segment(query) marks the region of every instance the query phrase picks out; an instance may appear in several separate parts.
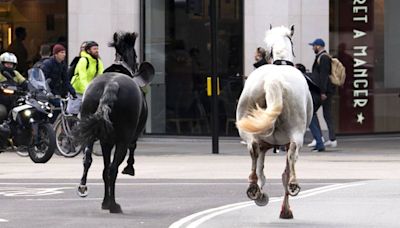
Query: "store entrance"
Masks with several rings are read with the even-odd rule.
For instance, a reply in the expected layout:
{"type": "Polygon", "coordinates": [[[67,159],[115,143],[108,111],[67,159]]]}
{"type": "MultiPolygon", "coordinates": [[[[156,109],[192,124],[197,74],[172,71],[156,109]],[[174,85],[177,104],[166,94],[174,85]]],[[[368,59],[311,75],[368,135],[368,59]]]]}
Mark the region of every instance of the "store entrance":
{"type": "MultiPolygon", "coordinates": [[[[211,97],[207,93],[207,78],[211,76],[211,45],[209,0],[167,1],[160,1],[145,4],[145,60],[154,63],[159,71],[151,88],[151,103],[152,108],[149,127],[146,129],[146,133],[182,135],[211,135],[211,97]],[[159,18],[160,8],[165,8],[164,21],[159,18]],[[155,117],[164,111],[163,121],[155,117]],[[165,106],[164,110],[159,106],[154,106],[154,101],[165,106]],[[161,94],[155,90],[165,89],[165,93],[161,94]],[[157,21],[164,24],[155,23],[157,21]],[[158,26],[158,28],[148,26],[158,26]]],[[[243,1],[237,0],[221,0],[218,4],[218,27],[217,38],[218,46],[217,57],[219,84],[219,94],[218,99],[219,109],[218,118],[220,135],[236,135],[237,131],[234,124],[236,104],[243,86],[242,76],[243,68],[243,1]]]]}

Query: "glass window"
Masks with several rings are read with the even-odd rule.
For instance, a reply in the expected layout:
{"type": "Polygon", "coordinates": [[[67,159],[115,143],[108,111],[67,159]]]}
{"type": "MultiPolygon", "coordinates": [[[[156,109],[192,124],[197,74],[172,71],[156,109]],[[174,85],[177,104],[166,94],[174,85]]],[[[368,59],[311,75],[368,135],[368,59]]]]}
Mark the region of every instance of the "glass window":
{"type": "MultiPolygon", "coordinates": [[[[209,7],[209,0],[157,0],[153,1],[144,1],[145,7],[144,24],[145,32],[144,59],[152,63],[156,70],[156,76],[149,89],[147,96],[149,104],[149,117],[146,129],[146,133],[167,134],[204,135],[210,133],[210,104],[211,97],[207,96],[207,79],[211,71],[211,45],[209,7]]],[[[242,82],[241,77],[243,69],[243,29],[242,8],[243,2],[238,0],[221,0],[219,4],[218,33],[218,68],[220,81],[219,112],[220,132],[224,135],[236,134],[234,122],[236,103],[242,88],[242,82]]]]}
{"type": "Polygon", "coordinates": [[[39,49],[42,44],[49,44],[60,43],[67,45],[67,0],[15,0],[11,1],[0,1],[0,52],[9,51],[14,52],[18,58],[18,70],[25,74],[27,69],[40,58],[39,53],[39,49]]]}
{"type": "Polygon", "coordinates": [[[400,7],[400,1],[390,0],[362,1],[342,0],[344,1],[330,0],[330,52],[338,57],[346,67],[346,81],[343,87],[339,88],[335,106],[339,133],[363,133],[386,132],[400,132],[400,100],[399,96],[400,86],[400,78],[398,74],[400,67],[397,60],[400,49],[400,32],[397,28],[397,23],[400,17],[396,10],[400,7]]]}

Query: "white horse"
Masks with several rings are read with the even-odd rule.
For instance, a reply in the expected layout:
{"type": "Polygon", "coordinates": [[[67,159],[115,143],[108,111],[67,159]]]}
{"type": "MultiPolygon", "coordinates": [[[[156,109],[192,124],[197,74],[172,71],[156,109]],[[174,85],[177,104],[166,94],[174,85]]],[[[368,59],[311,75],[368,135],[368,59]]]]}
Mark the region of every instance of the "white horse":
{"type": "MultiPolygon", "coordinates": [[[[238,103],[236,115],[236,123],[241,137],[246,143],[252,159],[252,167],[249,179],[250,184],[247,190],[247,194],[250,199],[254,200],[257,205],[264,206],[268,203],[268,195],[261,191],[265,183],[264,168],[265,151],[278,145],[286,145],[287,152],[286,167],[282,176],[282,180],[285,190],[285,195],[280,218],[289,219],[293,217],[288,201],[289,195],[295,196],[301,191],[296,177],[295,166],[299,151],[303,144],[304,134],[312,118],[313,106],[307,83],[301,72],[291,65],[277,65],[269,64],[258,68],[250,74],[246,82],[238,103]]],[[[289,29],[283,26],[272,28],[266,32],[265,42],[268,56],[273,62],[292,63],[294,56],[291,38],[294,32],[294,25],[289,29]]]]}

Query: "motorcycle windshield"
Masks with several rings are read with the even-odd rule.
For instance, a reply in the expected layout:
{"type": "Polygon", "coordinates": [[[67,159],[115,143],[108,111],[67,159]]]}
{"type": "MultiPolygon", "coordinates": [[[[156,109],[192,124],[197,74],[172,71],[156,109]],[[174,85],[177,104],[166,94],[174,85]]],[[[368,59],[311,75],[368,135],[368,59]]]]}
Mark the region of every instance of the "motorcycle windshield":
{"type": "Polygon", "coordinates": [[[28,70],[28,75],[29,75],[28,79],[30,83],[34,88],[34,89],[42,91],[42,90],[49,91],[50,91],[48,84],[46,81],[43,71],[39,68],[32,68],[28,70]]]}

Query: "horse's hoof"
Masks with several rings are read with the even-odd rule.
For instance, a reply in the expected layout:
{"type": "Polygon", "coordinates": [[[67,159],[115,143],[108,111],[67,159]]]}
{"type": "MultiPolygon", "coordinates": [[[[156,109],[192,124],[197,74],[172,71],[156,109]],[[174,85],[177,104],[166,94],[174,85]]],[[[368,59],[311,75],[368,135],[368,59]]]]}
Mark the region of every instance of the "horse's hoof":
{"type": "Polygon", "coordinates": [[[78,196],[82,197],[86,197],[88,194],[88,189],[86,185],[79,185],[77,191],[78,196]]]}
{"type": "Polygon", "coordinates": [[[269,200],[269,198],[267,194],[265,193],[261,193],[260,197],[258,199],[254,200],[256,205],[259,206],[266,206],[268,204],[269,200]]]}
{"type": "Polygon", "coordinates": [[[127,166],[123,169],[122,174],[124,174],[134,176],[135,176],[135,168],[134,170],[133,166],[127,166]]]}
{"type": "Polygon", "coordinates": [[[290,209],[288,210],[282,210],[280,214],[280,218],[283,219],[293,219],[293,214],[291,210],[290,209]]]}
{"type": "Polygon", "coordinates": [[[110,211],[110,213],[123,213],[121,208],[119,204],[115,203],[116,204],[111,205],[109,209],[110,211]]]}
{"type": "Polygon", "coordinates": [[[109,210],[110,208],[110,203],[107,201],[103,201],[101,207],[101,209],[105,210],[109,210]]]}
{"type": "Polygon", "coordinates": [[[289,195],[293,196],[297,196],[299,193],[301,189],[301,188],[297,183],[294,183],[290,184],[287,186],[289,195]]]}
{"type": "Polygon", "coordinates": [[[259,198],[260,198],[260,196],[261,192],[259,186],[257,184],[251,183],[253,184],[250,184],[247,190],[247,195],[251,200],[255,200],[259,198]]]}

